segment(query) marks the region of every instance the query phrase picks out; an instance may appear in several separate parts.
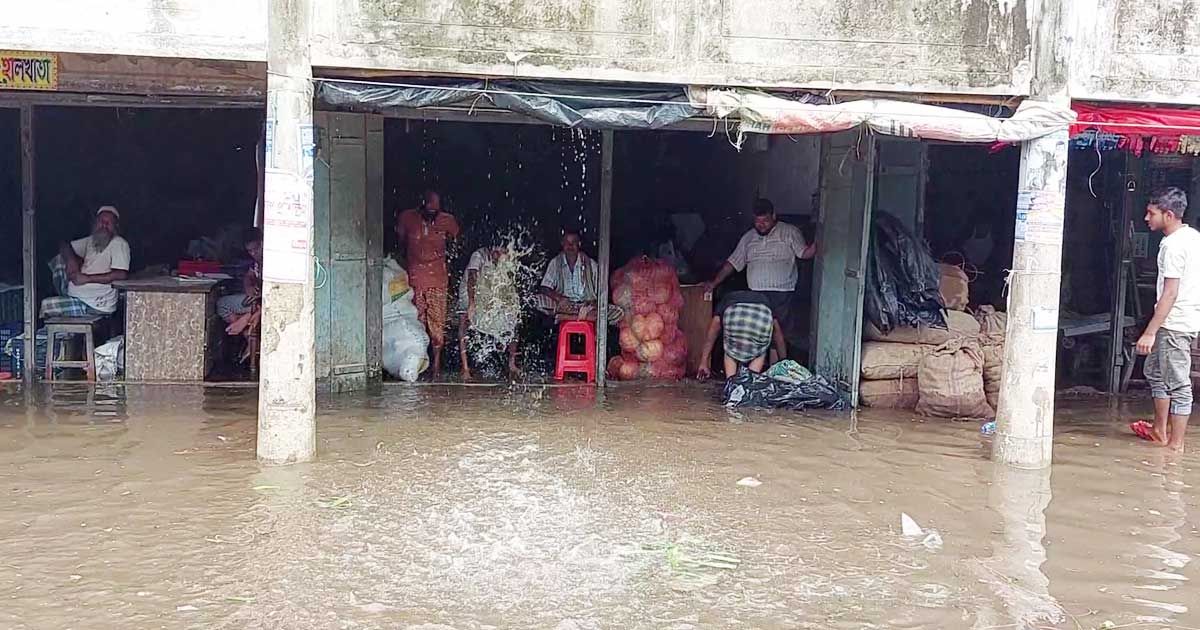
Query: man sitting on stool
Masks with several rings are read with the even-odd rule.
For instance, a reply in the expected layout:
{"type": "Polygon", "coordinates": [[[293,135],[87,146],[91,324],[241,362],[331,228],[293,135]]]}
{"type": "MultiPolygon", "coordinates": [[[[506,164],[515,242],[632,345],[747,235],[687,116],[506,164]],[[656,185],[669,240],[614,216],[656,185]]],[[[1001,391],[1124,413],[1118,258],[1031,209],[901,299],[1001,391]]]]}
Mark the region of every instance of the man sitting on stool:
{"type": "Polygon", "coordinates": [[[41,305],[41,317],[81,317],[113,314],[117,309],[119,293],[112,283],[127,278],[130,262],[130,248],[126,240],[118,234],[119,212],[114,206],[102,206],[96,213],[91,235],[60,245],[59,255],[49,262],[54,285],[59,295],[45,298],[41,305]]]}
{"type": "MultiPolygon", "coordinates": [[[[564,231],[561,242],[562,251],[550,261],[533,304],[534,308],[548,318],[596,320],[598,268],[597,263],[582,251],[580,234],[575,230],[569,228],[564,231]]],[[[610,326],[619,321],[623,315],[623,309],[610,303],[607,319],[610,326]]]]}
{"type": "Polygon", "coordinates": [[[780,324],[773,315],[767,299],[761,293],[750,291],[734,291],[723,298],[710,322],[697,374],[701,380],[711,377],[711,352],[718,335],[724,330],[723,341],[725,378],[735,376],[740,365],[747,365],[752,372],[761,373],[766,366],[768,351],[773,351],[772,363],[786,357],[786,348],[780,324]]]}

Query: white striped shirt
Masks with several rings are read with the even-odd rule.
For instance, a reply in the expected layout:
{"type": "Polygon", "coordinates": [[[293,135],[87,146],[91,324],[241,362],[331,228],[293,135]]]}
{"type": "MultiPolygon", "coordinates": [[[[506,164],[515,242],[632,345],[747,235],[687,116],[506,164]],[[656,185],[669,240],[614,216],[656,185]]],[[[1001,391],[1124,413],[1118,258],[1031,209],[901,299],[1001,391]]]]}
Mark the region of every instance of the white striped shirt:
{"type": "Polygon", "coordinates": [[[798,267],[797,260],[804,253],[807,243],[800,229],[790,224],[779,222],[765,237],[752,228],[745,233],[728,259],[729,264],[738,272],[746,269],[749,289],[755,291],[794,291],[798,278],[798,267]]]}

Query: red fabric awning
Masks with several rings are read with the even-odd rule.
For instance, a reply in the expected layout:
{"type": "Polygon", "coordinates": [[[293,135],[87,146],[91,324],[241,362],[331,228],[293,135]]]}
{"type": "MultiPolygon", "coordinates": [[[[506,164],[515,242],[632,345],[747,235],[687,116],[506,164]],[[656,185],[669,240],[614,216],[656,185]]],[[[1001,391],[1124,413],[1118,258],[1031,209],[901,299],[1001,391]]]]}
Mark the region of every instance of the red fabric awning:
{"type": "Polygon", "coordinates": [[[1101,106],[1081,103],[1073,103],[1072,108],[1078,115],[1076,122],[1071,125],[1070,132],[1072,136],[1094,127],[1103,133],[1137,136],[1165,136],[1200,135],[1200,110],[1193,110],[1173,108],[1105,105],[1101,106]]]}

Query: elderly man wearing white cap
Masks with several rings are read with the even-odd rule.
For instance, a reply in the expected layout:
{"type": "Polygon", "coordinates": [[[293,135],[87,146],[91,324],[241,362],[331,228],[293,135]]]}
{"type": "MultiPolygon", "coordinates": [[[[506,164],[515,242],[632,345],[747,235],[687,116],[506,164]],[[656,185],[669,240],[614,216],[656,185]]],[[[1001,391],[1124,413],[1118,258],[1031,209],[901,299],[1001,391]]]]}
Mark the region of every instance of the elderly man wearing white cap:
{"type": "Polygon", "coordinates": [[[43,317],[106,315],[117,311],[118,293],[111,283],[126,279],[130,264],[130,250],[128,242],[118,234],[120,214],[114,206],[103,206],[97,210],[91,235],[61,245],[59,255],[49,263],[58,296],[44,298],[40,309],[43,317]]]}

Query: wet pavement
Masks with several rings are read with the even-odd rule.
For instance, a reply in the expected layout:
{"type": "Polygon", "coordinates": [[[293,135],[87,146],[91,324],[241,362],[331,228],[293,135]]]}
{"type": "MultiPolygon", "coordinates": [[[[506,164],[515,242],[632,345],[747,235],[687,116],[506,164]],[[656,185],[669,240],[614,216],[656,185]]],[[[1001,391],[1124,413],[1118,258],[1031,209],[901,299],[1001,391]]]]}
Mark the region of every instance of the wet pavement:
{"type": "Polygon", "coordinates": [[[696,384],[679,387],[616,387],[598,404],[591,388],[391,386],[374,393],[322,400],[318,462],[284,468],[260,468],[254,460],[254,389],[133,386],[23,390],[0,385],[0,628],[417,628],[422,630],[493,628],[1199,628],[1197,443],[1178,456],[1135,441],[1121,429],[1147,402],[1071,401],[1060,406],[1054,466],[1049,472],[1021,472],[993,465],[977,423],[915,420],[906,414],[836,415],[725,411],[696,384]],[[905,537],[900,514],[909,514],[923,531],[905,537]]]}

